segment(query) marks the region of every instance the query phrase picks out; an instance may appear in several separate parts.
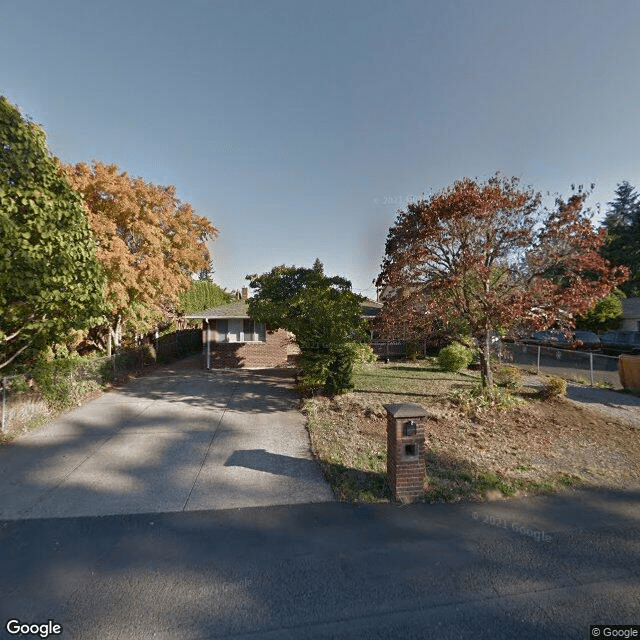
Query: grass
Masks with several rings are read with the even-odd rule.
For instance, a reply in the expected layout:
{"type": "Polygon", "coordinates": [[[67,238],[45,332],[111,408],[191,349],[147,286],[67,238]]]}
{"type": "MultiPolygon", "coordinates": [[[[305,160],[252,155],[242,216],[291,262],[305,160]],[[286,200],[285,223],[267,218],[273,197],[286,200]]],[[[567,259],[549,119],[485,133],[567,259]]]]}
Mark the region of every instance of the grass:
{"type": "MultiPolygon", "coordinates": [[[[382,405],[389,403],[414,402],[428,408],[437,407],[441,410],[458,412],[459,422],[446,420],[440,424],[452,441],[473,428],[473,421],[485,412],[507,414],[537,397],[536,393],[526,388],[517,394],[502,389],[489,401],[478,396],[479,372],[465,370],[458,373],[443,372],[433,358],[414,362],[364,365],[356,372],[354,392],[330,399],[324,398],[307,399],[304,403],[313,450],[338,499],[351,502],[377,502],[393,500],[386,473],[386,413],[382,405]]],[[[563,472],[537,474],[525,455],[514,445],[509,453],[518,459],[509,470],[485,464],[477,460],[473,450],[461,450],[455,446],[443,446],[427,437],[424,500],[431,502],[486,499],[501,496],[512,496],[522,493],[552,491],[582,483],[580,475],[563,472]]]]}

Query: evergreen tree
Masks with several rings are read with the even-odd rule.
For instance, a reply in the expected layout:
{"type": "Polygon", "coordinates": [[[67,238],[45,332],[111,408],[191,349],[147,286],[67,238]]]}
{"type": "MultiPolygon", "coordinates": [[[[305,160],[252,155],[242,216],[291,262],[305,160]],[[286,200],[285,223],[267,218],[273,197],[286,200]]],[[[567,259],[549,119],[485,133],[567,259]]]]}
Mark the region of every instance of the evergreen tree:
{"type": "Polygon", "coordinates": [[[187,315],[201,312],[206,309],[224,305],[233,301],[234,297],[209,280],[198,280],[192,282],[190,288],[186,291],[180,294],[179,310],[187,315]]]}
{"type": "Polygon", "coordinates": [[[620,289],[628,296],[637,296],[640,292],[640,195],[635,192],[633,186],[627,181],[622,181],[616,189],[616,199],[608,203],[610,209],[603,223],[604,228],[607,234],[605,243],[601,251],[601,255],[616,265],[626,265],[630,270],[631,274],[628,281],[620,285],[620,289]]]}

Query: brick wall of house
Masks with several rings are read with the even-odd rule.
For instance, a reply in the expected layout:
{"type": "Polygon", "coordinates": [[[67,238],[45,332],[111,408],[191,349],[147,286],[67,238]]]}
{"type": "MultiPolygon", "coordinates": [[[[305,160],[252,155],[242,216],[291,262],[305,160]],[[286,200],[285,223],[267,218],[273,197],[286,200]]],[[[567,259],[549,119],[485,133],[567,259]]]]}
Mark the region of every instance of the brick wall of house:
{"type": "MultiPolygon", "coordinates": [[[[290,332],[280,329],[276,331],[267,330],[266,342],[228,343],[211,342],[210,363],[211,368],[262,368],[281,367],[293,363],[299,350],[290,332]]],[[[204,350],[205,365],[206,367],[206,342],[204,350]]]]}

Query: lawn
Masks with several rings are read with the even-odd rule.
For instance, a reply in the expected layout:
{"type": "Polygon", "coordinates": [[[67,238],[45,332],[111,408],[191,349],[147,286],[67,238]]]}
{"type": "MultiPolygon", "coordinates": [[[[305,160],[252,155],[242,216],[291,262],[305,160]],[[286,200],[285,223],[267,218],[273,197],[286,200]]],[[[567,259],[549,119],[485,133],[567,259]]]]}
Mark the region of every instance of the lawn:
{"type": "Polygon", "coordinates": [[[383,403],[417,402],[429,412],[425,424],[426,465],[424,499],[430,502],[495,499],[501,497],[553,491],[571,486],[583,485],[617,487],[640,486],[638,455],[640,440],[638,430],[572,404],[563,397],[544,401],[535,389],[524,387],[509,393],[502,391],[502,401],[494,404],[474,401],[471,391],[479,384],[479,373],[468,370],[454,374],[441,371],[433,359],[414,362],[364,364],[356,374],[354,391],[334,398],[316,397],[304,403],[313,450],[338,499],[357,502],[392,501],[386,475],[386,414],[383,403]]]}

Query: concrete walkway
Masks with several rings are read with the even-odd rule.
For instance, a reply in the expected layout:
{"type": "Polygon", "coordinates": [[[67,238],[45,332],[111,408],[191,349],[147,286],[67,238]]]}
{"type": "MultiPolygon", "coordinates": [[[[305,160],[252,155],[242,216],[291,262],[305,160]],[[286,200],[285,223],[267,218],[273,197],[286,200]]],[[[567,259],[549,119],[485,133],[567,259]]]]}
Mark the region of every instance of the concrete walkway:
{"type": "Polygon", "coordinates": [[[0,519],[88,516],[220,509],[332,501],[332,494],[311,454],[303,417],[297,410],[290,371],[205,371],[198,368],[200,357],[163,367],[62,416],[0,450],[0,519]]]}

